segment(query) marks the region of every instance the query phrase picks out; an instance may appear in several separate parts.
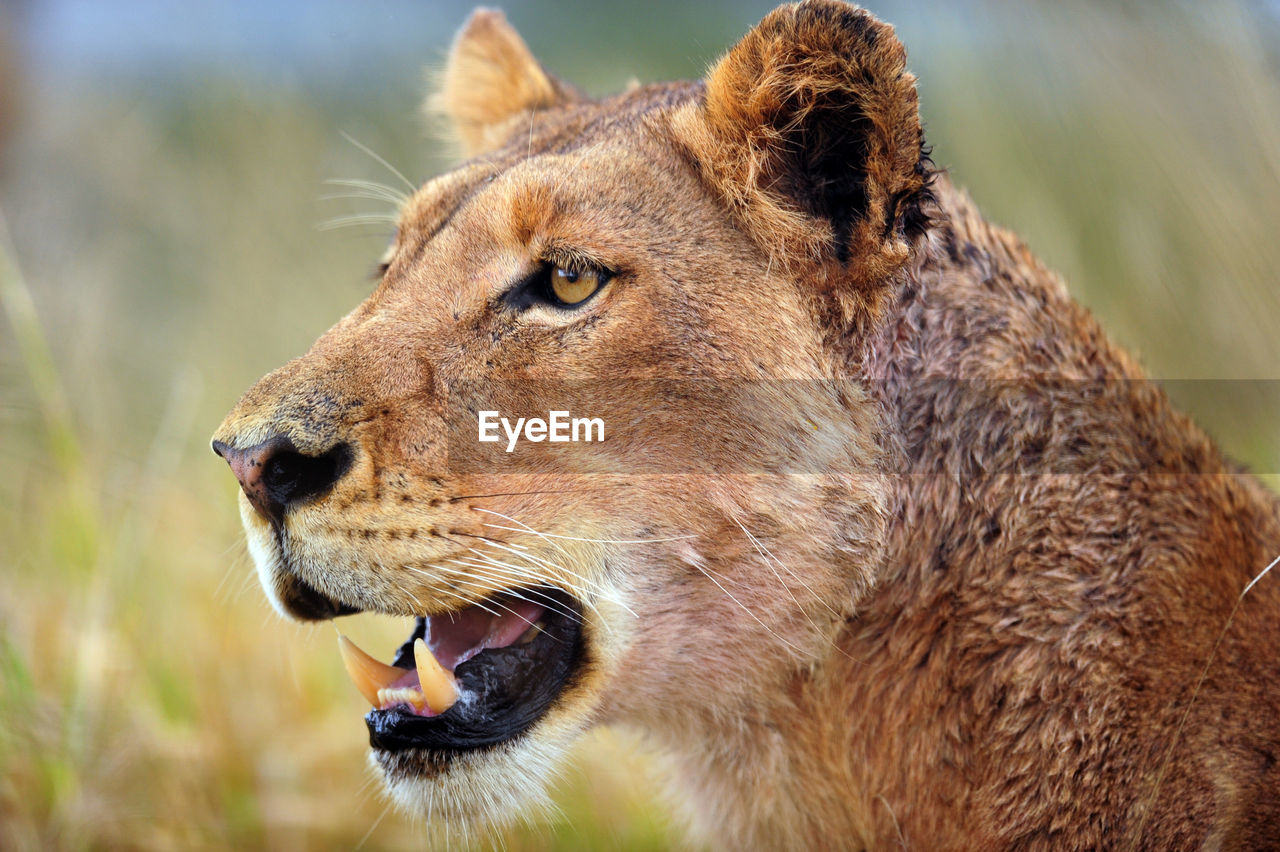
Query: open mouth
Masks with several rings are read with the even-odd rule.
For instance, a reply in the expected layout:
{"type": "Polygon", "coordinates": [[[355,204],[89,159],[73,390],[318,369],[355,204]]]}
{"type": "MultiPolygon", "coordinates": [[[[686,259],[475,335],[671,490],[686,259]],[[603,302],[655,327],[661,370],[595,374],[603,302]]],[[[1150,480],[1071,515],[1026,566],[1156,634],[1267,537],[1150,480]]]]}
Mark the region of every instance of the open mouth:
{"type": "Polygon", "coordinates": [[[389,666],[371,658],[344,637],[340,638],[344,661],[355,684],[375,708],[366,715],[371,747],[389,752],[421,748],[446,754],[489,747],[518,737],[538,720],[567,686],[584,659],[580,607],[561,590],[541,587],[501,593],[465,609],[417,619],[415,629],[389,666]]]}

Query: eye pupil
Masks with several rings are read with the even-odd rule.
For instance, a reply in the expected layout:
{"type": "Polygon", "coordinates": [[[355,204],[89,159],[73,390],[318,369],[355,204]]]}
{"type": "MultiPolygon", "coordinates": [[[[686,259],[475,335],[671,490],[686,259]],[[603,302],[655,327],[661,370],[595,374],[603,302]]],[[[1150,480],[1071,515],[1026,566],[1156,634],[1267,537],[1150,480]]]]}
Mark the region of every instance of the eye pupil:
{"type": "Polygon", "coordinates": [[[558,266],[554,266],[549,281],[551,293],[556,303],[563,307],[572,307],[583,303],[595,293],[604,283],[605,276],[591,269],[581,270],[558,266]]]}

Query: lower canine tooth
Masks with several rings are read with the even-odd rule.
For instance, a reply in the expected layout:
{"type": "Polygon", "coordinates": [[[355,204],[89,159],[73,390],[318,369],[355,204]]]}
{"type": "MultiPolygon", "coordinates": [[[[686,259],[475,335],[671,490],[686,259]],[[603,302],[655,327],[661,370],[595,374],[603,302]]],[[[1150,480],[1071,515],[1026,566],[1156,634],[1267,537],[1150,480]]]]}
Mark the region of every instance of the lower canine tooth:
{"type": "Polygon", "coordinates": [[[442,667],[428,648],[421,637],[414,641],[414,657],[422,692],[430,708],[436,713],[442,713],[454,704],[458,697],[456,682],[453,674],[442,667]]]}

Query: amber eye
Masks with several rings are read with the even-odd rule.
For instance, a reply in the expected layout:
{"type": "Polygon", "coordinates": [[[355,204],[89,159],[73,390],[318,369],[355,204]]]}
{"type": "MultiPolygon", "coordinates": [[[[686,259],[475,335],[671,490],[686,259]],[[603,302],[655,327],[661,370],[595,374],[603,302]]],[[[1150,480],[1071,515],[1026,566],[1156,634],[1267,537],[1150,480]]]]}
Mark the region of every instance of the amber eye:
{"type": "Polygon", "coordinates": [[[555,266],[550,269],[550,286],[553,296],[564,306],[575,306],[587,300],[602,286],[605,280],[603,274],[591,269],[578,270],[555,266]]]}

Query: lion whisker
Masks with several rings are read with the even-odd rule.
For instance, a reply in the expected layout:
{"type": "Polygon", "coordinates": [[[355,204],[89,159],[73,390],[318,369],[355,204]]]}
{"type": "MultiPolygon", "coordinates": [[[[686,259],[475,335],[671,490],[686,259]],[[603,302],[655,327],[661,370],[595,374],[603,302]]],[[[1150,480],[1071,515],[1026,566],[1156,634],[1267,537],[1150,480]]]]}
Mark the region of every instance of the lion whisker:
{"type": "MultiPolygon", "coordinates": [[[[424,608],[421,601],[408,588],[402,590],[415,604],[418,612],[422,612],[424,608]]],[[[388,574],[386,565],[381,558],[375,555],[374,560],[383,574],[384,575],[388,574]]]]}
{"type": "MultiPolygon", "coordinates": [[[[523,568],[493,558],[474,549],[468,548],[484,561],[484,566],[491,569],[496,568],[504,569],[519,579],[528,579],[536,576],[531,574],[523,568]]],[[[582,589],[570,587],[569,591],[586,606],[590,608],[599,615],[599,611],[582,589]]]]}
{"type": "MultiPolygon", "coordinates": [[[[568,589],[578,601],[595,613],[598,618],[598,622],[606,631],[612,634],[612,629],[607,618],[600,613],[599,609],[586,593],[584,589],[576,588],[568,589]]],[[[509,563],[499,561],[477,552],[477,555],[486,560],[485,567],[505,566],[520,572],[519,576],[523,576],[524,572],[519,566],[510,566],[509,563]]],[[[556,607],[556,611],[575,619],[579,623],[585,623],[585,619],[574,613],[567,613],[556,607]]],[[[547,563],[554,568],[553,563],[547,563]]],[[[600,592],[602,597],[607,596],[600,592]]]]}
{"type": "Polygon", "coordinates": [[[784,571],[807,590],[814,599],[821,603],[835,616],[839,617],[843,615],[829,604],[806,583],[803,578],[775,557],[764,544],[745,527],[738,518],[731,516],[732,520],[739,526],[761,555],[766,559],[766,563],[771,561],[784,571]]]}
{"type": "MultiPolygon", "coordinates": [[[[619,598],[615,590],[601,583],[597,583],[561,565],[552,562],[536,555],[511,551],[518,556],[540,562],[554,570],[575,577],[602,598],[616,604],[635,618],[640,616],[619,598]]],[[[471,506],[473,510],[495,515],[518,525],[523,529],[508,531],[527,532],[536,535],[554,547],[572,561],[573,556],[551,536],[535,529],[519,520],[495,511],[471,506]]],[[[599,615],[599,611],[586,595],[579,594],[579,598],[599,615]]],[[[477,536],[494,546],[506,548],[503,543],[486,536],[477,536]]],[[[609,620],[601,618],[601,622],[607,626],[609,620]]]]}
{"type": "MultiPolygon", "coordinates": [[[[470,581],[489,579],[501,581],[502,577],[482,571],[478,573],[469,567],[467,571],[462,571],[442,565],[436,565],[437,570],[461,576],[470,581]]],[[[576,614],[554,606],[550,603],[544,604],[539,604],[577,623],[582,623],[582,619],[576,614]]],[[[492,603],[518,619],[525,621],[531,626],[536,625],[509,607],[496,600],[491,600],[492,603]]],[[[520,599],[533,603],[538,603],[518,593],[506,592],[520,599]]],[[[479,603],[475,603],[496,618],[501,616],[479,603]]],[[[562,640],[551,637],[559,644],[562,640]]],[[[455,598],[462,596],[454,594],[455,598]]]]}
{"type": "Polygon", "coordinates": [[[384,201],[389,200],[372,193],[356,192],[345,192],[343,193],[329,193],[321,195],[317,197],[317,201],[334,201],[357,200],[384,201]]]}
{"type": "Polygon", "coordinates": [[[418,191],[418,187],[413,183],[383,157],[379,155],[370,148],[357,140],[345,131],[341,131],[341,136],[348,142],[369,156],[389,171],[406,185],[412,194],[418,191]]]}
{"type": "Polygon", "coordinates": [[[609,588],[602,583],[594,581],[558,564],[530,552],[526,552],[527,548],[521,547],[518,551],[499,540],[483,537],[490,545],[511,553],[514,555],[544,566],[554,571],[564,573],[574,577],[592,589],[595,594],[617,603],[634,616],[634,612],[609,594],[609,588]]]}
{"type": "Polygon", "coordinates": [[[904,835],[895,813],[887,798],[883,794],[879,794],[874,798],[883,804],[891,819],[900,846],[903,850],[907,850],[908,846],[904,835]]]}
{"type": "Polygon", "coordinates": [[[359,191],[350,195],[336,195],[332,198],[353,197],[359,197],[374,200],[385,200],[401,206],[411,200],[409,195],[384,184],[373,181],[358,179],[328,179],[323,182],[327,186],[343,187],[359,191]]]}
{"type": "MultiPolygon", "coordinates": [[[[796,610],[802,614],[817,633],[823,633],[820,628],[801,603],[790,586],[786,583],[782,576],[771,563],[762,546],[756,539],[736,517],[730,516],[753,544],[767,567],[796,606],[796,610]]],[[[806,589],[813,595],[813,590],[806,585],[806,589]]]]}
{"type": "MultiPolygon", "coordinates": [[[[488,498],[493,497],[520,496],[536,496],[552,494],[576,494],[584,491],[597,490],[623,486],[597,486],[590,488],[567,490],[541,490],[465,495],[458,495],[448,498],[449,502],[458,502],[463,500],[488,498]]],[[[478,511],[489,511],[476,507],[471,507],[478,511]]]]}
{"type": "Polygon", "coordinates": [[[362,213],[336,217],[324,221],[317,227],[323,231],[334,230],[344,227],[366,224],[371,225],[395,225],[398,221],[397,216],[390,213],[362,213]]]}
{"type": "MultiPolygon", "coordinates": [[[[605,588],[596,585],[588,578],[563,566],[534,556],[535,561],[541,561],[544,565],[561,573],[574,578],[582,583],[585,588],[594,588],[598,593],[605,597],[605,588]]],[[[454,531],[454,534],[466,537],[478,539],[492,545],[501,544],[495,539],[483,535],[454,531]]],[[[462,544],[465,549],[485,558],[490,558],[479,551],[462,544]]],[[[574,557],[554,542],[550,542],[563,552],[567,558],[571,559],[574,557]]],[[[530,554],[513,552],[517,555],[530,559],[530,554]]]]}
{"type": "MultiPolygon", "coordinates": [[[[443,571],[463,578],[479,591],[486,591],[486,581],[500,581],[504,583],[513,579],[522,581],[530,579],[524,575],[509,574],[505,576],[494,572],[485,570],[477,571],[472,569],[488,568],[482,564],[479,565],[451,559],[445,561],[473,570],[461,571],[437,562],[430,567],[435,571],[443,571]]],[[[475,601],[453,590],[443,589],[441,591],[467,603],[485,608],[483,601],[475,601]]],[[[430,577],[432,571],[414,566],[409,566],[411,570],[430,577]]],[[[493,605],[502,606],[500,602],[493,600],[493,605]]],[[[523,597],[517,593],[506,591],[517,597],[523,597]]],[[[487,610],[493,615],[493,610],[487,610]]]]}
{"type": "MultiPolygon", "coordinates": [[[[467,606],[475,606],[498,618],[498,613],[488,607],[483,600],[474,600],[461,593],[448,588],[436,587],[432,591],[436,593],[450,596],[467,606]]],[[[406,567],[410,570],[438,581],[433,571],[411,565],[406,567]]],[[[475,581],[474,577],[462,574],[479,591],[485,591],[483,585],[475,581]]],[[[433,565],[432,567],[435,571],[450,570],[438,565],[433,565]]],[[[462,572],[450,571],[455,574],[459,574],[462,572]]]]}
{"type": "MultiPolygon", "coordinates": [[[[439,570],[467,578],[471,580],[501,580],[501,576],[488,574],[484,571],[476,572],[469,565],[467,571],[462,571],[442,565],[436,565],[439,570]]],[[[490,598],[489,602],[511,615],[532,625],[526,618],[498,600],[490,598]]],[[[551,609],[569,618],[580,620],[572,613],[546,606],[547,609],[551,609]]],[[[510,594],[514,597],[520,598],[531,603],[536,603],[518,594],[507,591],[503,594],[510,594]]],[[[497,613],[482,606],[486,610],[497,617],[497,613]]]]}
{"type": "MultiPolygon", "coordinates": [[[[552,597],[534,590],[519,591],[508,589],[503,593],[518,599],[537,604],[581,623],[581,617],[577,614],[558,605],[552,597]],[[526,596],[526,592],[530,595],[540,600],[535,600],[531,597],[526,596]]],[[[522,574],[508,571],[493,571],[493,566],[458,560],[448,560],[453,563],[478,572],[472,575],[478,577],[486,577],[494,580],[529,579],[522,574]]],[[[452,569],[442,568],[455,573],[452,569]]]]}
{"type": "MultiPolygon", "coordinates": [[[[472,506],[472,510],[494,515],[520,525],[523,529],[519,531],[532,533],[539,536],[550,545],[561,552],[566,558],[573,559],[572,555],[561,545],[553,539],[546,537],[526,524],[514,518],[495,511],[472,506]]],[[[494,540],[480,534],[480,536],[475,536],[491,543],[494,540]]]]}
{"type": "MultiPolygon", "coordinates": [[[[605,586],[562,566],[532,555],[511,551],[516,555],[531,561],[540,562],[548,568],[561,574],[565,574],[577,581],[571,590],[580,601],[601,617],[601,622],[608,630],[608,622],[603,617],[595,603],[591,599],[592,595],[617,603],[634,616],[636,614],[628,608],[605,586]],[[580,583],[582,587],[575,587],[580,583]]],[[[500,565],[506,565],[510,563],[503,562],[473,549],[476,554],[487,561],[500,565]]],[[[492,546],[501,544],[491,539],[486,539],[492,546]]],[[[510,566],[522,570],[518,566],[510,566]]]]}
{"type": "Polygon", "coordinates": [[[394,802],[387,802],[373,823],[361,838],[354,848],[358,850],[362,849],[365,844],[383,821],[394,806],[394,802]]]}
{"type": "MultiPolygon", "coordinates": [[[[659,543],[695,538],[697,534],[692,534],[670,537],[647,539],[602,539],[570,536],[540,532],[530,530],[541,537],[589,543],[608,544],[636,544],[659,543]]],[[[527,530],[488,523],[484,523],[483,526],[515,532],[523,532],[527,530]]],[[[477,511],[488,511],[488,510],[476,508],[477,511]]]]}
{"type": "Polygon", "coordinates": [[[796,653],[803,656],[804,651],[780,635],[771,628],[750,609],[746,606],[723,585],[719,581],[711,570],[695,562],[689,562],[703,574],[739,607],[764,628],[767,632],[796,653]]]}
{"type": "Polygon", "coordinates": [[[253,581],[257,579],[253,573],[245,571],[245,560],[248,555],[244,550],[230,556],[229,551],[241,543],[237,542],[223,552],[222,557],[228,560],[228,564],[214,590],[213,595],[215,599],[221,599],[233,576],[240,577],[240,589],[236,592],[226,592],[229,600],[233,600],[245,592],[246,581],[253,581]]]}

